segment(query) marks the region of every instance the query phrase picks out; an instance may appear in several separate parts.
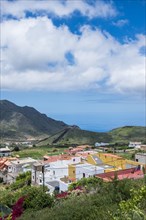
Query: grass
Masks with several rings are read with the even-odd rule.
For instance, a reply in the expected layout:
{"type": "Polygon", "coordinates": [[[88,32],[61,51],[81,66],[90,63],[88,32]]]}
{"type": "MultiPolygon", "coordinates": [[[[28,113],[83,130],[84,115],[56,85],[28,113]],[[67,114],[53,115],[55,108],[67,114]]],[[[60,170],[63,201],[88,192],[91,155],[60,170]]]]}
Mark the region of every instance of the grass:
{"type": "Polygon", "coordinates": [[[58,155],[65,152],[63,151],[68,148],[51,148],[44,146],[45,147],[41,146],[43,147],[36,147],[30,148],[26,148],[16,152],[12,152],[14,153],[12,154],[14,157],[18,155],[19,155],[20,158],[31,157],[35,159],[42,159],[44,155],[52,156],[53,155],[58,155]],[[55,152],[53,151],[56,150],[55,152]]]}
{"type": "Polygon", "coordinates": [[[123,153],[115,153],[118,155],[124,158],[129,160],[133,160],[133,156],[134,152],[127,152],[123,153]]]}

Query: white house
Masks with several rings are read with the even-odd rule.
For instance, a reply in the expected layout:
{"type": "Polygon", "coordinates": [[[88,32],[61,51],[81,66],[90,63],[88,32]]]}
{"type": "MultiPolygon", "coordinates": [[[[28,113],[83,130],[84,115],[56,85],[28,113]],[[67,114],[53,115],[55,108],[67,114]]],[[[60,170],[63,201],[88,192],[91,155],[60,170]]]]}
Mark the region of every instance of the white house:
{"type": "Polygon", "coordinates": [[[103,146],[109,146],[109,143],[100,142],[102,143],[100,143],[96,142],[95,145],[95,147],[103,147],[101,146],[105,147],[103,146]]]}
{"type": "Polygon", "coordinates": [[[84,164],[78,163],[80,164],[72,164],[64,165],[64,167],[58,167],[52,166],[53,170],[57,171],[58,172],[54,173],[54,177],[53,174],[51,171],[51,166],[49,169],[49,167],[46,168],[47,172],[46,173],[44,183],[45,181],[45,186],[47,186],[51,194],[54,190],[54,189],[58,188],[59,192],[63,192],[67,191],[69,186],[72,182],[71,178],[70,177],[69,169],[70,165],[75,167],[75,179],[78,180],[79,180],[84,177],[88,177],[93,176],[100,173],[104,173],[104,168],[92,165],[87,163],[82,163],[84,164]],[[50,169],[51,175],[52,173],[51,178],[47,175],[49,170],[50,169]]]}
{"type": "Polygon", "coordinates": [[[11,150],[7,147],[3,148],[0,148],[0,157],[6,157],[11,155],[11,150]]]}
{"type": "Polygon", "coordinates": [[[76,180],[79,180],[84,177],[89,178],[87,177],[93,176],[100,173],[104,173],[104,168],[102,167],[97,166],[86,163],[82,163],[84,164],[79,164],[75,165],[75,176],[76,180]]]}
{"type": "Polygon", "coordinates": [[[12,183],[15,182],[16,178],[19,174],[27,171],[31,171],[31,169],[32,165],[37,161],[31,158],[25,158],[23,159],[19,159],[12,161],[11,160],[8,166],[7,178],[6,182],[8,183],[12,183]]]}
{"type": "Polygon", "coordinates": [[[138,148],[136,149],[141,148],[141,144],[143,143],[139,142],[130,142],[128,146],[132,148],[138,148]]]}
{"type": "Polygon", "coordinates": [[[60,189],[60,184],[62,185],[61,192],[63,187],[64,188],[67,190],[66,184],[62,183],[60,179],[65,177],[68,176],[68,165],[71,164],[77,164],[81,162],[81,157],[77,157],[73,156],[75,157],[69,157],[68,159],[64,160],[58,158],[58,160],[54,162],[41,161],[33,164],[32,169],[32,185],[45,185],[49,188],[50,192],[54,191],[55,187],[59,187],[60,189]]]}

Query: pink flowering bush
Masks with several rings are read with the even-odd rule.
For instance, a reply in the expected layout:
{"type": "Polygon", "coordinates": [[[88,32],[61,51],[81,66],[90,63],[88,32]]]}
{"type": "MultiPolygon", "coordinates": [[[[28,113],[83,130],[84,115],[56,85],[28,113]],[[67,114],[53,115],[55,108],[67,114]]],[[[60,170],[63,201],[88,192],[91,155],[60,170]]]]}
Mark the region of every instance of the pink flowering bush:
{"type": "Polygon", "coordinates": [[[3,218],[1,216],[0,220],[4,220],[2,219],[9,220],[15,220],[22,215],[23,211],[24,211],[23,206],[23,202],[24,204],[25,197],[21,197],[21,199],[20,197],[14,205],[13,204],[12,213],[10,215],[6,216],[3,218]]]}
{"type": "Polygon", "coordinates": [[[12,220],[14,220],[18,217],[21,216],[24,210],[23,208],[23,204],[25,199],[25,197],[22,197],[18,199],[18,200],[14,205],[12,211],[12,220]]]}

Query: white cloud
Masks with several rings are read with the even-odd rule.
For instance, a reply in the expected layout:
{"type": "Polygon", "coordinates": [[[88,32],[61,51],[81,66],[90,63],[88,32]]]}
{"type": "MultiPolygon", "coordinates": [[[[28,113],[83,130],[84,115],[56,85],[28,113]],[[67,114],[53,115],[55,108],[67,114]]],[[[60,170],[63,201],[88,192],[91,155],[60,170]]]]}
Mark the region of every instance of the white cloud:
{"type": "Polygon", "coordinates": [[[115,22],[112,22],[113,25],[118,27],[122,27],[126,25],[128,25],[129,21],[126,19],[122,19],[115,22]]]}
{"type": "Polygon", "coordinates": [[[144,91],[145,71],[145,57],[140,52],[141,47],[145,46],[145,35],[138,35],[134,41],[130,40],[123,44],[120,43],[108,33],[98,29],[94,30],[87,26],[82,27],[80,36],[71,33],[66,26],[57,27],[53,25],[52,21],[46,17],[38,17],[36,18],[23,19],[19,21],[15,20],[10,20],[6,21],[1,24],[2,62],[1,83],[2,89],[19,90],[39,90],[62,91],[93,89],[109,90],[113,92],[128,93],[140,93],[144,91]],[[74,61],[71,66],[65,55],[69,52],[73,55],[74,61]]]}
{"type": "Polygon", "coordinates": [[[116,8],[110,2],[108,3],[101,0],[102,1],[95,1],[95,5],[88,4],[86,1],[82,0],[77,1],[75,0],[67,0],[63,2],[59,0],[30,0],[32,1],[27,0],[23,0],[11,1],[3,0],[1,4],[2,6],[1,13],[2,11],[2,16],[12,15],[13,16],[19,18],[24,18],[27,11],[38,14],[38,12],[42,12],[43,15],[52,14],[60,17],[72,15],[71,14],[76,11],[79,11],[82,15],[87,16],[90,18],[97,17],[103,17],[103,18],[116,16],[115,15],[117,14],[116,8]]]}

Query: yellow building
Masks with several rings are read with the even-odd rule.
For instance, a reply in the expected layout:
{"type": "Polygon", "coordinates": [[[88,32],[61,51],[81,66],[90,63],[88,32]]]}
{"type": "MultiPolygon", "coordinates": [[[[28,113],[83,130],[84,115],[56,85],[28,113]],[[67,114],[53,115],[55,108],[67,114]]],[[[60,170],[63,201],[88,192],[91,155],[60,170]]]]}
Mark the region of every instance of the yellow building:
{"type": "Polygon", "coordinates": [[[74,164],[70,164],[69,166],[68,164],[68,176],[70,180],[75,180],[76,178],[76,166],[74,164]]]}
{"type": "MultiPolygon", "coordinates": [[[[110,172],[110,171],[126,169],[138,166],[138,165],[142,165],[143,164],[130,160],[128,160],[124,158],[117,155],[105,153],[96,153],[98,154],[88,155],[87,158],[87,162],[91,164],[101,166],[105,165],[109,165],[112,166],[106,169],[105,170],[105,172],[110,172]]],[[[104,166],[105,168],[106,168],[106,166],[104,166]]]]}

